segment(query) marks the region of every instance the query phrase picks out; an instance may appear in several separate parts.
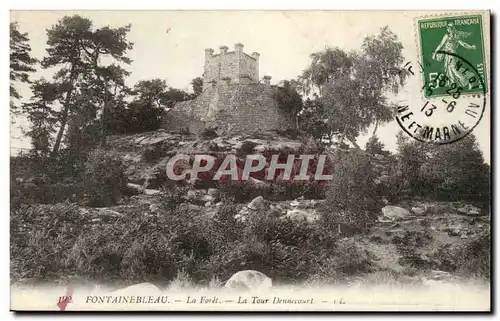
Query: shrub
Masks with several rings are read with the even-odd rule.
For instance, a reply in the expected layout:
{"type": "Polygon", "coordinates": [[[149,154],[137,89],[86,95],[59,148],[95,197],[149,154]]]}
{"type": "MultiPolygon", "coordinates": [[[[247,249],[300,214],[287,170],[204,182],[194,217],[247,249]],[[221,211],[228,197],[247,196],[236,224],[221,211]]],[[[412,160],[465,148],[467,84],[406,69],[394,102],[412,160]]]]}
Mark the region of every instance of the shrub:
{"type": "Polygon", "coordinates": [[[124,173],[125,169],[121,159],[117,156],[106,152],[102,150],[96,150],[90,154],[85,166],[84,177],[84,191],[86,203],[91,206],[109,206],[115,204],[126,190],[127,183],[127,179],[124,173]]]}
{"type": "Polygon", "coordinates": [[[491,234],[487,231],[476,237],[459,250],[458,255],[459,260],[458,263],[458,268],[461,273],[481,278],[490,279],[491,244],[491,234]]]}
{"type": "Polygon", "coordinates": [[[141,155],[143,160],[149,163],[155,162],[156,161],[168,155],[168,147],[163,144],[155,144],[157,145],[149,146],[145,147],[142,151],[141,155]]]}
{"type": "Polygon", "coordinates": [[[326,199],[322,206],[323,218],[324,223],[332,228],[340,224],[356,227],[364,227],[366,223],[374,220],[374,213],[377,213],[380,207],[380,202],[379,197],[376,193],[375,173],[374,172],[368,156],[360,152],[350,152],[338,158],[333,173],[333,178],[326,194],[326,199]]]}
{"type": "Polygon", "coordinates": [[[215,138],[219,136],[215,130],[211,128],[206,128],[201,132],[200,137],[205,140],[210,140],[215,138]]]}
{"type": "Polygon", "coordinates": [[[431,263],[421,258],[418,250],[423,247],[427,245],[433,238],[431,234],[427,231],[422,232],[412,231],[406,231],[403,237],[396,236],[392,239],[392,243],[395,244],[398,251],[401,255],[401,257],[399,261],[401,265],[407,265],[411,267],[422,268],[432,268],[431,263]]]}
{"type": "Polygon", "coordinates": [[[11,212],[10,223],[10,240],[11,274],[13,280],[27,278],[50,279],[72,271],[72,267],[67,263],[66,259],[80,233],[84,235],[88,232],[88,223],[79,212],[79,207],[75,204],[63,203],[54,205],[21,205],[19,209],[11,212]]]}
{"type": "Polygon", "coordinates": [[[246,140],[246,141],[243,142],[241,146],[237,149],[236,154],[237,157],[245,157],[245,156],[250,154],[254,154],[254,149],[257,145],[258,144],[251,141],[246,140]]]}
{"type": "Polygon", "coordinates": [[[450,244],[443,245],[434,252],[433,256],[439,263],[438,268],[445,271],[454,272],[458,272],[465,276],[489,280],[490,276],[491,246],[491,239],[489,231],[485,231],[466,243],[462,245],[453,246],[450,244]]]}

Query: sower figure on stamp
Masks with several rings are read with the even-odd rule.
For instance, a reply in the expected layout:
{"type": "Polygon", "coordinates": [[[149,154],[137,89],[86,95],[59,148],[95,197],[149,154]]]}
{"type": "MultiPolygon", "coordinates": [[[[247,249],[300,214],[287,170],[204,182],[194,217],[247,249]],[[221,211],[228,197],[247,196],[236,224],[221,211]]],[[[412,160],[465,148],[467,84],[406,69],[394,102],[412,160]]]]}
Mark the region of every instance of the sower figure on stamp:
{"type": "Polygon", "coordinates": [[[440,43],[434,51],[432,57],[436,61],[444,63],[444,69],[450,83],[454,83],[458,86],[465,88],[469,85],[470,76],[474,74],[470,71],[463,72],[459,71],[457,67],[458,58],[450,55],[444,59],[444,54],[437,52],[444,51],[456,54],[458,47],[460,46],[466,49],[471,50],[477,49],[475,45],[470,45],[461,39],[469,37],[472,33],[457,30],[455,26],[450,22],[447,27],[447,31],[440,43]]]}

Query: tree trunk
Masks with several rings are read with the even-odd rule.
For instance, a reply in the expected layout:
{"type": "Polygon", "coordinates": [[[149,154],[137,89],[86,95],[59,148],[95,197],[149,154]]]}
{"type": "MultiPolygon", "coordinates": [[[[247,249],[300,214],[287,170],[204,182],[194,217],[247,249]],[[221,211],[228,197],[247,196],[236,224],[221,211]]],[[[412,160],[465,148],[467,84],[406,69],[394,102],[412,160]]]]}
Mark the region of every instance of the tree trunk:
{"type": "Polygon", "coordinates": [[[74,88],[74,83],[77,75],[75,73],[76,67],[76,63],[74,59],[71,67],[70,76],[70,87],[67,91],[65,101],[63,105],[63,111],[61,119],[61,125],[56,138],[52,152],[50,156],[51,160],[55,158],[59,150],[65,128],[67,124],[68,118],[70,101],[74,88]]]}
{"type": "Polygon", "coordinates": [[[107,84],[103,80],[104,92],[105,90],[104,97],[103,111],[101,119],[102,132],[101,135],[101,140],[100,144],[103,149],[106,145],[106,133],[107,135],[106,126],[106,121],[108,109],[108,93],[107,84]]]}
{"type": "Polygon", "coordinates": [[[379,122],[380,121],[376,120],[374,129],[372,135],[373,136],[375,136],[378,129],[379,123],[379,122]]]}
{"type": "Polygon", "coordinates": [[[72,84],[66,95],[66,99],[65,100],[61,119],[61,123],[52,152],[50,157],[53,159],[55,158],[59,150],[62,139],[63,133],[64,133],[68,118],[69,110],[69,104],[73,89],[73,84],[72,84]]]}

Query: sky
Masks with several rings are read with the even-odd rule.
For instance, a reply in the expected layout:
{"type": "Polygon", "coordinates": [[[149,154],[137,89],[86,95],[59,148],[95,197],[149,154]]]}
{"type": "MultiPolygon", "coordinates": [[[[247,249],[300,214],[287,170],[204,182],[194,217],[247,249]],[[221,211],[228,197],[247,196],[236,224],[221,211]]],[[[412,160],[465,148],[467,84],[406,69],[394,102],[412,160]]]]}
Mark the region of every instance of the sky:
{"type": "MultiPolygon", "coordinates": [[[[156,78],[165,79],[170,87],[191,90],[190,81],[203,73],[204,48],[213,48],[217,53],[220,46],[226,45],[232,50],[235,43],[243,43],[245,53],[260,52],[260,76],[269,75],[273,84],[286,79],[295,79],[310,63],[310,54],[332,46],[347,50],[360,48],[364,37],[376,34],[386,25],[396,34],[403,45],[404,60],[415,65],[419,59],[416,27],[416,19],[434,13],[413,11],[246,11],[118,11],[11,11],[11,22],[18,22],[20,31],[28,33],[33,56],[40,59],[45,56],[47,36],[45,31],[66,15],[78,14],[92,20],[95,27],[109,26],[118,27],[131,24],[128,40],[134,43],[134,48],[127,54],[133,61],[127,68],[131,73],[126,83],[131,86],[140,80],[156,78]]],[[[403,90],[392,99],[396,103],[417,106],[421,104],[421,79],[416,76],[409,78],[403,90]]],[[[490,106],[488,101],[484,115],[474,132],[487,163],[490,163],[490,106]]],[[[395,120],[378,129],[377,135],[389,150],[395,150],[397,133],[401,129],[395,120]]],[[[11,148],[30,148],[29,141],[23,136],[20,128],[27,128],[26,119],[16,118],[11,126],[11,148]]],[[[52,78],[52,72],[45,70],[38,70],[31,79],[52,78]]],[[[18,85],[24,101],[30,98],[28,85],[18,85]]],[[[369,133],[358,138],[358,144],[363,147],[371,133],[369,129],[369,133]]],[[[489,52],[489,40],[486,45],[485,52],[489,52]]]]}

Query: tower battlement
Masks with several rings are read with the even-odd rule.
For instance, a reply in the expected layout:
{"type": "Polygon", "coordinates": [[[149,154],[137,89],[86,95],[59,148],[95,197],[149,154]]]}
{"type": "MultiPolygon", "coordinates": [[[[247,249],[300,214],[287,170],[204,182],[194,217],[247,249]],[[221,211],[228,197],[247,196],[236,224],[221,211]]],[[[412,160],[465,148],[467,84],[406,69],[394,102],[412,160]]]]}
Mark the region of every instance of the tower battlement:
{"type": "Polygon", "coordinates": [[[227,51],[230,49],[226,46],[220,46],[219,53],[215,54],[213,49],[209,48],[205,49],[205,61],[203,77],[204,81],[204,89],[213,84],[238,84],[259,83],[259,53],[254,52],[250,55],[243,52],[243,44],[238,43],[234,45],[234,51],[227,51]]]}

